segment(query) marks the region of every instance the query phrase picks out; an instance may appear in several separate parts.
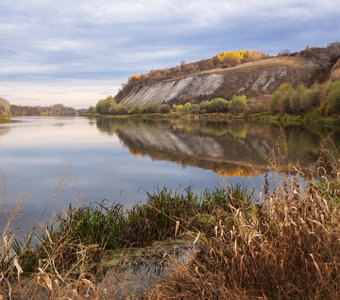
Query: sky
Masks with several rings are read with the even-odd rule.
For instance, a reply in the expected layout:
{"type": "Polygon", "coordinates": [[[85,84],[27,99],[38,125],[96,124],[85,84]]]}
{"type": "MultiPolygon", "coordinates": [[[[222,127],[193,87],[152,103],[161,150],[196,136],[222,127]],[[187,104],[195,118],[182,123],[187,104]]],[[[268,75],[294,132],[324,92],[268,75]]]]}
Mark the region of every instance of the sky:
{"type": "Polygon", "coordinates": [[[209,58],[222,51],[252,49],[274,54],[286,49],[293,51],[301,50],[306,46],[327,46],[328,43],[340,40],[340,0],[215,0],[63,0],[0,0],[0,97],[5,98],[13,104],[24,105],[49,105],[58,103],[79,108],[87,108],[108,95],[115,95],[130,75],[147,72],[153,69],[169,67],[179,64],[183,60],[187,62],[209,58]]]}

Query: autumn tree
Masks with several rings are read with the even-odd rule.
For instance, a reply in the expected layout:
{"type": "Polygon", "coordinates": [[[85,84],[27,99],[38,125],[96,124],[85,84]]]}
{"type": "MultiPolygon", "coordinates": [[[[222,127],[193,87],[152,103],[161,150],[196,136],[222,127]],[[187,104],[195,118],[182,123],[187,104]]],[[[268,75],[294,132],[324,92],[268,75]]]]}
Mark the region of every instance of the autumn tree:
{"type": "Polygon", "coordinates": [[[2,98],[0,98],[0,115],[4,116],[9,115],[10,111],[10,105],[8,101],[2,98]]]}

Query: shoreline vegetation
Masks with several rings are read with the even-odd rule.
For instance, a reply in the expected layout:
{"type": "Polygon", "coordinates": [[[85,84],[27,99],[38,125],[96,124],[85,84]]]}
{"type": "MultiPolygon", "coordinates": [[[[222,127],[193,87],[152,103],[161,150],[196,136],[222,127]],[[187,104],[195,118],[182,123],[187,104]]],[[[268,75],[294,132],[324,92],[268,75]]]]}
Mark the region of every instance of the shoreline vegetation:
{"type": "MultiPolygon", "coordinates": [[[[3,233],[0,245],[0,294],[31,299],[43,297],[53,299],[60,297],[81,298],[113,297],[122,293],[120,287],[102,283],[111,282],[107,277],[111,269],[111,276],[119,278],[122,266],[121,249],[128,254],[134,249],[146,256],[142,249],[170,239],[176,245],[176,238],[200,250],[191,253],[191,259],[185,264],[177,264],[171,273],[157,281],[154,285],[135,294],[131,290],[129,295],[146,299],[224,299],[228,298],[243,299],[263,297],[269,299],[337,299],[340,295],[339,279],[340,193],[339,168],[336,161],[327,177],[322,162],[315,168],[315,177],[308,177],[306,187],[299,186],[299,176],[288,176],[277,183],[274,189],[270,189],[266,178],[259,201],[254,199],[254,192],[241,185],[223,187],[197,194],[189,188],[182,192],[176,192],[163,188],[152,194],[147,193],[146,204],[136,204],[130,209],[125,209],[122,205],[105,202],[82,206],[72,205],[65,211],[58,214],[54,224],[47,226],[38,226],[21,242],[10,230],[10,226],[18,211],[13,212],[3,233]]],[[[168,249],[158,252],[158,261],[164,263],[172,258],[168,249]]],[[[125,257],[125,262],[135,263],[132,258],[125,257]]]]}
{"type": "Polygon", "coordinates": [[[85,115],[92,116],[106,116],[122,118],[126,117],[169,118],[204,119],[247,119],[263,121],[274,123],[296,124],[315,123],[322,125],[340,125],[340,80],[334,82],[321,85],[315,85],[309,88],[302,84],[295,88],[291,85],[287,83],[283,84],[269,97],[264,97],[263,100],[253,99],[249,99],[244,95],[235,96],[229,100],[221,98],[217,98],[196,103],[187,102],[180,104],[170,104],[136,106],[129,108],[115,101],[113,97],[109,96],[105,99],[100,100],[95,107],[90,107],[85,115]]]}

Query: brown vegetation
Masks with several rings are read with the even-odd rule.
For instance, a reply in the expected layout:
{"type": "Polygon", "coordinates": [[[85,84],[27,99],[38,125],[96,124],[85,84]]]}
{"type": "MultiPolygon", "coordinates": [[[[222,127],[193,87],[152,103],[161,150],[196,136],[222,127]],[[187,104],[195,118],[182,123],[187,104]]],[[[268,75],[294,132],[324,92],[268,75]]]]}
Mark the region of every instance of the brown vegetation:
{"type": "Polygon", "coordinates": [[[340,233],[339,220],[339,181],[335,187],[331,182],[325,181],[322,187],[310,184],[307,190],[303,191],[295,181],[285,184],[272,193],[265,195],[259,207],[250,207],[242,204],[230,205],[228,213],[219,210],[219,221],[212,230],[216,233],[214,237],[203,239],[201,252],[189,266],[179,267],[176,273],[148,293],[148,299],[283,299],[338,299],[340,295],[339,262],[340,255],[339,240],[340,233]]]}

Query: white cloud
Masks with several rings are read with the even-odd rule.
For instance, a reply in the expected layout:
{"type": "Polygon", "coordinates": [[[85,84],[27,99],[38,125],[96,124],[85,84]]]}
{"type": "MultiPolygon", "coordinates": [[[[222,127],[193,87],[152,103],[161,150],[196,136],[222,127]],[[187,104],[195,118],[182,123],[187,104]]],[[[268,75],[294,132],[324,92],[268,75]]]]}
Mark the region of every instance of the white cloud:
{"type": "MultiPolygon", "coordinates": [[[[13,0],[0,2],[0,82],[20,86],[19,91],[24,91],[21,82],[30,82],[34,85],[47,85],[46,90],[51,90],[50,82],[58,82],[59,89],[70,94],[70,99],[91,99],[89,95],[77,94],[70,89],[70,78],[82,83],[86,79],[88,84],[99,82],[111,82],[111,90],[116,90],[129,74],[145,72],[149,70],[177,64],[183,59],[187,61],[209,57],[220,51],[244,48],[253,48],[274,53],[286,48],[297,51],[306,45],[321,46],[338,39],[340,35],[340,24],[339,15],[340,0],[309,1],[305,0],[278,0],[274,1],[260,0],[249,1],[243,0],[129,0],[58,0],[13,0]]],[[[8,93],[15,101],[21,97],[21,102],[29,103],[33,101],[51,103],[56,100],[54,93],[33,95],[31,90],[18,94],[15,89],[8,93]]],[[[99,90],[98,95],[102,93],[102,83],[93,88],[99,90]]],[[[0,87],[0,96],[4,96],[4,87],[0,87]]],[[[75,104],[76,100],[67,100],[75,104]]]]}

